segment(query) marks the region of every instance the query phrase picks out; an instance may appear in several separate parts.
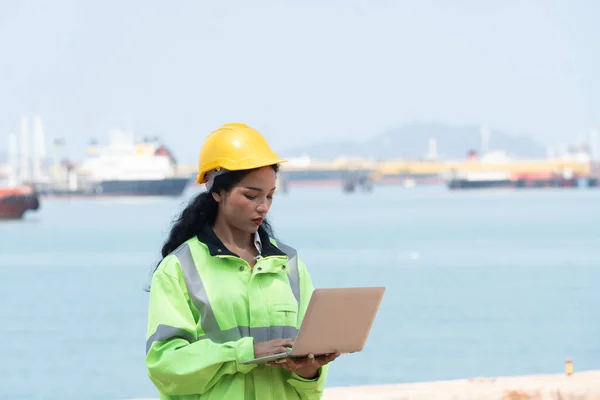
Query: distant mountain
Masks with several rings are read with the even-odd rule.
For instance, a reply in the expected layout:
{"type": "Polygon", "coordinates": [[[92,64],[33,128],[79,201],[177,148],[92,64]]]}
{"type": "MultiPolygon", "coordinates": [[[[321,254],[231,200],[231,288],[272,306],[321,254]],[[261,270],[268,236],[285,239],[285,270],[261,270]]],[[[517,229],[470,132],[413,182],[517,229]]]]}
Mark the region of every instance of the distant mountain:
{"type": "MultiPolygon", "coordinates": [[[[415,122],[391,129],[364,142],[349,142],[351,141],[322,143],[292,148],[282,153],[285,157],[298,157],[305,154],[314,159],[326,160],[344,156],[353,156],[381,160],[404,158],[417,159],[424,158],[428,152],[430,137],[436,140],[438,158],[447,159],[464,159],[470,149],[482,154],[482,135],[480,126],[454,126],[432,123],[425,123],[415,122]]],[[[543,158],[546,154],[545,147],[527,135],[513,135],[495,130],[489,130],[488,147],[490,151],[503,150],[508,156],[516,158],[543,158]]]]}

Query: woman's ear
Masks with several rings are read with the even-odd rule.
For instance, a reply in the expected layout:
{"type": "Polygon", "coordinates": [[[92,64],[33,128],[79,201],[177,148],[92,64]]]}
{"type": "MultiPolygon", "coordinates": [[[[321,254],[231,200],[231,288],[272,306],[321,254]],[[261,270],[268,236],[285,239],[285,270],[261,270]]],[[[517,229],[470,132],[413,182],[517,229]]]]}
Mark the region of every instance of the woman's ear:
{"type": "Polygon", "coordinates": [[[214,200],[218,203],[220,203],[222,201],[222,197],[221,193],[210,192],[214,200]]]}

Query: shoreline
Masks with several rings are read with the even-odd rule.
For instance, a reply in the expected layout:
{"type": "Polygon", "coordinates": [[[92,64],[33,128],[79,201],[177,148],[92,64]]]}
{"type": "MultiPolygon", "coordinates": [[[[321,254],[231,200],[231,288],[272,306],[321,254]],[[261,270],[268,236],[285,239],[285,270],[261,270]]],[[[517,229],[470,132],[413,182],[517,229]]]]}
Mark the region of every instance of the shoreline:
{"type": "Polygon", "coordinates": [[[574,372],[570,377],[565,374],[553,374],[518,376],[486,377],[479,377],[464,379],[411,383],[327,388],[323,400],[441,400],[540,400],[544,399],[561,400],[600,400],[600,370],[574,372]]]}
{"type": "MultiPolygon", "coordinates": [[[[322,400],[547,400],[600,400],[600,370],[591,370],[587,371],[575,371],[570,377],[565,374],[553,374],[518,376],[488,377],[480,377],[452,380],[396,384],[332,387],[326,388],[322,400]]],[[[139,398],[123,400],[156,400],[158,399],[139,398]]]]}

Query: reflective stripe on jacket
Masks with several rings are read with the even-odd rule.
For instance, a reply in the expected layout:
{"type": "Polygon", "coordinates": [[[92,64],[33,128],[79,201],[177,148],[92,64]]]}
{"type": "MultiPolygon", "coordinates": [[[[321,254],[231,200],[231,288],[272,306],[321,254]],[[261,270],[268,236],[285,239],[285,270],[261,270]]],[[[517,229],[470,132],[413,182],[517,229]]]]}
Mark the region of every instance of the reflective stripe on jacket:
{"type": "Polygon", "coordinates": [[[190,239],[163,260],[153,275],[150,293],[146,354],[146,367],[150,378],[160,393],[161,399],[178,400],[223,399],[232,400],[286,400],[291,399],[316,400],[321,398],[327,374],[327,366],[322,368],[317,379],[308,380],[279,367],[244,365],[239,362],[254,358],[254,342],[291,337],[295,337],[307,307],[313,288],[307,269],[293,249],[282,244],[276,245],[260,230],[264,250],[253,269],[247,262],[227,250],[208,226],[204,235],[190,239]]]}

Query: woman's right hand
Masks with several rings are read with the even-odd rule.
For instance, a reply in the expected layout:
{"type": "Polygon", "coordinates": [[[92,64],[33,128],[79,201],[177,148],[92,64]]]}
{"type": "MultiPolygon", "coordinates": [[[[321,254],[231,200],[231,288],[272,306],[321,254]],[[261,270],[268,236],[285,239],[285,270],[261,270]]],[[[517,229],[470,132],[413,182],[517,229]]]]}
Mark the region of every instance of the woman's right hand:
{"type": "Polygon", "coordinates": [[[255,358],[259,358],[280,353],[284,353],[288,351],[292,347],[294,343],[294,339],[289,338],[287,339],[276,339],[265,342],[254,343],[254,352],[255,358]]]}

